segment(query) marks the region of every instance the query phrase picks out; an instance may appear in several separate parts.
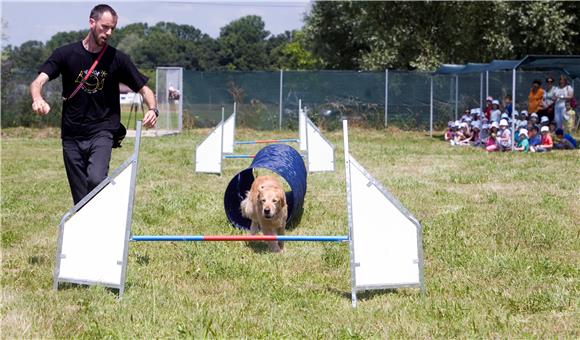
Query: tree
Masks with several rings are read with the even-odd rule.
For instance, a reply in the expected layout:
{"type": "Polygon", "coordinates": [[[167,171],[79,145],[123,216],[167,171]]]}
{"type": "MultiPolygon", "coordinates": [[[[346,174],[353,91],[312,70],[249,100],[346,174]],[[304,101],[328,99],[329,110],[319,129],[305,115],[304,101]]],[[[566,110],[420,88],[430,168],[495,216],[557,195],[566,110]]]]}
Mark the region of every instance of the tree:
{"type": "Polygon", "coordinates": [[[530,53],[542,54],[557,53],[578,53],[580,48],[577,43],[579,5],[562,2],[437,2],[432,1],[410,2],[316,2],[306,20],[305,32],[308,45],[313,54],[325,61],[327,68],[336,69],[374,69],[397,68],[431,70],[443,63],[487,62],[496,59],[520,58],[530,53]]]}
{"type": "Polygon", "coordinates": [[[221,69],[234,70],[256,70],[267,69],[269,60],[266,48],[266,39],[270,33],[264,29],[265,25],[260,16],[250,15],[236,20],[220,29],[220,35],[217,40],[218,46],[219,66],[221,69]]]}
{"type": "Polygon", "coordinates": [[[268,40],[270,59],[270,63],[274,69],[299,70],[306,70],[317,69],[322,66],[322,61],[319,59],[314,57],[312,53],[307,50],[304,32],[297,30],[291,32],[287,31],[285,33],[272,37],[268,40]]]}
{"type": "Polygon", "coordinates": [[[51,51],[57,48],[73,42],[79,41],[85,38],[88,33],[88,29],[77,31],[59,32],[54,35],[47,41],[46,46],[47,50],[51,51]]]}
{"type": "Polygon", "coordinates": [[[514,43],[517,47],[518,57],[522,57],[528,54],[566,54],[573,51],[574,43],[574,39],[578,34],[578,30],[572,28],[573,22],[577,21],[580,8],[576,5],[576,12],[567,12],[563,2],[527,2],[517,6],[512,6],[509,10],[509,16],[514,23],[511,27],[510,34],[514,43]]]}

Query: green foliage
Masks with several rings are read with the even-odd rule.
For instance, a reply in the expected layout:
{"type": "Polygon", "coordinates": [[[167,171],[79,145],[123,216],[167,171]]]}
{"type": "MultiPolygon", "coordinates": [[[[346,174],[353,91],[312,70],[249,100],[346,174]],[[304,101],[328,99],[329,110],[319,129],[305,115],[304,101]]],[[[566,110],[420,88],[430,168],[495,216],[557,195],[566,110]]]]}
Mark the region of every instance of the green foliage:
{"type": "Polygon", "coordinates": [[[393,2],[316,2],[307,17],[305,29],[309,47],[315,56],[324,60],[331,69],[358,69],[375,70],[388,68],[432,70],[442,63],[485,62],[494,59],[520,58],[528,54],[580,54],[578,42],[580,7],[572,2],[459,2],[455,1],[439,2],[426,1],[408,2],[397,1],[393,2]]]}
{"type": "Polygon", "coordinates": [[[273,49],[271,53],[272,63],[274,67],[278,69],[295,70],[312,70],[321,68],[323,66],[323,62],[319,59],[315,58],[311,52],[307,50],[305,36],[303,32],[298,30],[290,32],[286,32],[284,41],[278,44],[273,49]]]}
{"type": "Polygon", "coordinates": [[[267,69],[269,65],[265,39],[269,36],[269,32],[264,30],[265,24],[259,16],[251,15],[240,18],[232,22],[221,29],[219,38],[217,39],[219,60],[220,68],[227,70],[242,70],[240,71],[267,69]]]}

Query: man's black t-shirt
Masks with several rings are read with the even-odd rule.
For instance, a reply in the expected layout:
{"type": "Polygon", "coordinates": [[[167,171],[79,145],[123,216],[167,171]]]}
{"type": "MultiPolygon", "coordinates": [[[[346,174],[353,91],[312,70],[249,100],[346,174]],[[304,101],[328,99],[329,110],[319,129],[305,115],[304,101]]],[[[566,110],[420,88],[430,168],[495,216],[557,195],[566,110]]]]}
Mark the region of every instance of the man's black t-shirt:
{"type": "MultiPolygon", "coordinates": [[[[138,71],[127,55],[109,45],[106,50],[95,68],[81,89],[77,92],[75,96],[63,102],[61,132],[61,138],[87,137],[103,130],[115,131],[119,128],[120,116],[119,83],[123,83],[137,93],[149,80],[138,71]]],[[[50,81],[62,75],[63,98],[68,98],[73,92],[89,70],[99,54],[88,52],[80,41],[56,49],[38,71],[48,74],[50,81]]]]}

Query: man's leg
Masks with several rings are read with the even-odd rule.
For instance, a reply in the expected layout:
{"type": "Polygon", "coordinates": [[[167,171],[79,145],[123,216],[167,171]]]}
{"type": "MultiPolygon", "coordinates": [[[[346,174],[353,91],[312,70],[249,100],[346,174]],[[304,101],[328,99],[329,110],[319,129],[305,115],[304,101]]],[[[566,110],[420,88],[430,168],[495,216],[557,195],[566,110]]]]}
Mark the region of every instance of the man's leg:
{"type": "Polygon", "coordinates": [[[63,156],[65,168],[74,203],[76,204],[88,193],[86,176],[87,178],[85,161],[82,150],[78,142],[79,141],[69,139],[67,140],[62,140],[63,150],[63,156]]]}
{"type": "Polygon", "coordinates": [[[97,134],[91,138],[90,143],[91,143],[88,157],[87,168],[87,188],[89,192],[97,186],[108,176],[109,166],[111,156],[113,141],[113,136],[111,132],[107,131],[104,131],[97,134]]]}

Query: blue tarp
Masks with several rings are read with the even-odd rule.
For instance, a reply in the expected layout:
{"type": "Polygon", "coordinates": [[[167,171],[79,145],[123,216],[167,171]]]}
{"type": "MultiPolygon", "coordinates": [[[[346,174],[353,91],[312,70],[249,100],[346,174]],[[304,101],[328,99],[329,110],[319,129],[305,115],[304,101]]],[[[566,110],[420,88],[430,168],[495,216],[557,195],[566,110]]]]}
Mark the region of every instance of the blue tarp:
{"type": "Polygon", "coordinates": [[[580,56],[569,55],[571,56],[555,55],[551,56],[547,55],[530,55],[521,60],[494,60],[488,64],[474,63],[469,63],[465,65],[449,64],[443,64],[438,70],[434,72],[434,75],[447,74],[455,74],[480,73],[490,71],[521,69],[560,70],[572,78],[580,77],[580,56]]]}
{"type": "Polygon", "coordinates": [[[465,67],[465,65],[448,64],[444,64],[433,74],[457,74],[461,72],[465,67]]]}
{"type": "Polygon", "coordinates": [[[478,73],[485,72],[489,64],[479,63],[469,63],[465,65],[465,67],[458,73],[478,73]]]}
{"type": "Polygon", "coordinates": [[[552,56],[538,55],[528,55],[519,63],[518,68],[533,69],[541,69],[558,70],[562,71],[572,78],[576,78],[580,77],[580,56],[568,55],[556,55],[552,56]]]}

